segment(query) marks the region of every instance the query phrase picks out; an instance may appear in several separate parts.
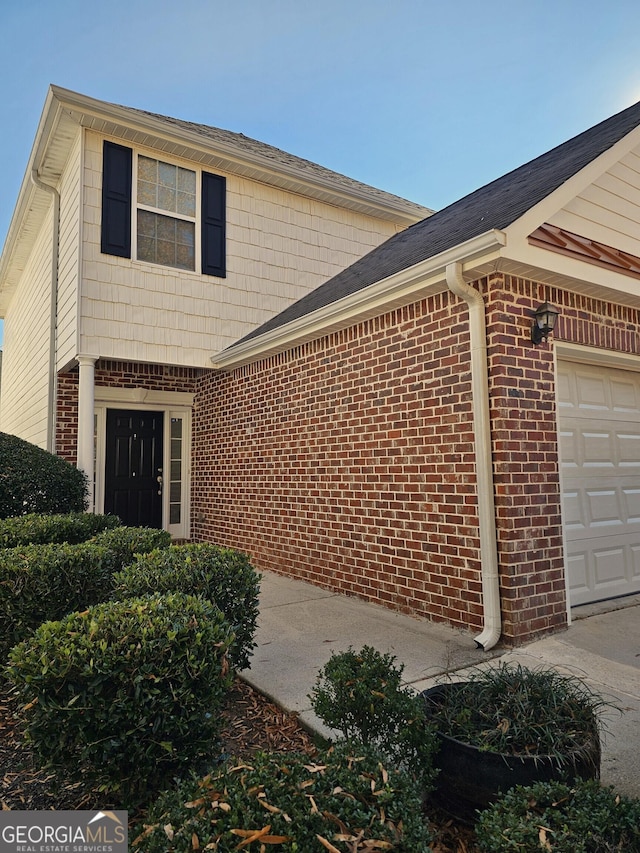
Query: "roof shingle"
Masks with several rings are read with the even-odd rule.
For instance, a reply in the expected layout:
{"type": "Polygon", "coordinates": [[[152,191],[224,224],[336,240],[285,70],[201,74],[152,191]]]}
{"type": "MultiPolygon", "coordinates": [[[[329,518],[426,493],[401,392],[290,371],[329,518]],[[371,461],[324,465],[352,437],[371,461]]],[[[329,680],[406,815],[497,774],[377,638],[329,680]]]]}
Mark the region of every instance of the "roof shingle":
{"type": "Polygon", "coordinates": [[[347,268],[287,308],[229,348],[278,328],[475,237],[494,229],[503,230],[629,133],[640,124],[640,106],[639,102],[529,162],[477,190],[392,237],[347,268]]]}

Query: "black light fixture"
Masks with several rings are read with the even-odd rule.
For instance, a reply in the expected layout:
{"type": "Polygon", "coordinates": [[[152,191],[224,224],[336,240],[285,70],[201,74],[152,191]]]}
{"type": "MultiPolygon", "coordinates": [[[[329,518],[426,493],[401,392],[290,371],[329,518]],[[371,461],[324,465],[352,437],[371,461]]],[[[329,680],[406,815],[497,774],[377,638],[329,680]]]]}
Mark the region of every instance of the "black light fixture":
{"type": "Polygon", "coordinates": [[[554,306],[547,302],[545,302],[538,307],[534,313],[534,321],[532,326],[531,337],[532,342],[536,345],[546,340],[553,330],[560,312],[554,306]]]}

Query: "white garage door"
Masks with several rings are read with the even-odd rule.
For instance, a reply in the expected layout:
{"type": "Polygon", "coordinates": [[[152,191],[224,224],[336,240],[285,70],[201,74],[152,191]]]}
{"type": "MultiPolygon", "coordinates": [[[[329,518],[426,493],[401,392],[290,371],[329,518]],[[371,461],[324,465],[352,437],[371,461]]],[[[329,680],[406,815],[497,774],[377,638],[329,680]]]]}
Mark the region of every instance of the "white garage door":
{"type": "Polygon", "coordinates": [[[640,373],[612,368],[559,362],[558,391],[563,512],[571,605],[577,605],[640,591],[640,373]]]}

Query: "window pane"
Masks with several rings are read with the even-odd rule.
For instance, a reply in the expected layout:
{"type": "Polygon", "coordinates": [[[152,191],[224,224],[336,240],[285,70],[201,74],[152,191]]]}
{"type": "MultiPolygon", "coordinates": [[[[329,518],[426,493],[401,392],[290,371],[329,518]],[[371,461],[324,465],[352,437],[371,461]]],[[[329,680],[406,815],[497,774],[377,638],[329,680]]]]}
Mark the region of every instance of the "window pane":
{"type": "Polygon", "coordinates": [[[176,238],[176,220],[169,217],[157,216],[156,219],[156,231],[158,239],[168,241],[175,242],[176,238]]]}
{"type": "Polygon", "coordinates": [[[148,261],[146,262],[156,263],[156,241],[150,238],[144,237],[139,237],[137,247],[137,256],[139,260],[148,261]]]}
{"type": "Polygon", "coordinates": [[[176,212],[176,192],[174,188],[167,187],[160,185],[158,189],[158,199],[157,206],[158,208],[172,212],[176,212]]]}
{"type": "Polygon", "coordinates": [[[175,253],[175,267],[182,269],[191,270],[195,269],[195,253],[193,248],[177,245],[175,253]]]}
{"type": "Polygon", "coordinates": [[[171,423],[171,438],[182,438],[182,418],[172,418],[171,423]]]}
{"type": "Polygon", "coordinates": [[[162,265],[176,267],[176,248],[175,243],[161,240],[158,240],[156,246],[156,262],[162,265]]]}
{"type": "Polygon", "coordinates": [[[158,181],[161,186],[170,187],[175,189],[177,185],[177,167],[173,165],[158,161],[158,181]]]}
{"type": "Polygon", "coordinates": [[[139,180],[157,184],[158,178],[157,171],[158,161],[141,155],[138,159],[138,176],[139,180]]]}
{"type": "Polygon", "coordinates": [[[180,504],[170,504],[170,524],[179,524],[181,521],[181,508],[180,504]]]}
{"type": "Polygon", "coordinates": [[[167,266],[191,270],[195,270],[195,223],[187,222],[147,211],[138,210],[137,229],[138,246],[137,255],[138,259],[167,266]]]}
{"type": "Polygon", "coordinates": [[[194,246],[195,242],[195,231],[194,224],[192,223],[181,220],[175,220],[176,224],[175,238],[177,243],[187,246],[194,246]]]}
{"type": "Polygon", "coordinates": [[[182,168],[178,168],[178,181],[177,186],[178,190],[195,195],[196,189],[196,176],[194,171],[182,168]]]}
{"type": "Polygon", "coordinates": [[[157,189],[156,184],[152,184],[145,181],[138,181],[138,203],[153,207],[157,207],[157,189]]]}
{"type": "Polygon", "coordinates": [[[156,218],[154,214],[144,211],[138,211],[138,235],[141,235],[149,237],[156,237],[156,218]]]}
{"type": "Polygon", "coordinates": [[[177,194],[177,207],[176,211],[182,215],[195,217],[195,195],[184,193],[179,191],[177,194]]]}

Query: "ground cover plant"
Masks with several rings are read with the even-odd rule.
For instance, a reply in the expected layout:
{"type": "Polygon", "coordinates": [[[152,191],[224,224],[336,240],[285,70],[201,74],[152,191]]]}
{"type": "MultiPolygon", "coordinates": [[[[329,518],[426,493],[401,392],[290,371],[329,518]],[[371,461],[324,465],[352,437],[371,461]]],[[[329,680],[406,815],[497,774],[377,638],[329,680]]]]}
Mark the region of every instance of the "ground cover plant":
{"type": "Polygon", "coordinates": [[[85,509],[87,490],[87,481],[84,473],[65,460],[15,436],[0,432],[0,519],[33,513],[59,513],[80,512],[85,509]]]}
{"type": "Polygon", "coordinates": [[[233,549],[219,547],[211,544],[192,544],[174,546],[142,556],[114,576],[114,597],[121,598],[153,592],[179,591],[203,596],[214,602],[224,614],[234,633],[234,642],[229,654],[231,665],[238,670],[247,667],[255,644],[254,639],[258,616],[259,576],[244,553],[233,549]]]}
{"type": "Polygon", "coordinates": [[[485,750],[507,755],[549,755],[555,757],[560,765],[566,763],[568,754],[579,754],[587,750],[598,735],[601,713],[607,706],[606,702],[576,677],[563,675],[552,669],[528,669],[519,665],[500,663],[487,669],[474,671],[463,683],[451,685],[457,689],[443,692],[443,699],[433,706],[431,714],[439,730],[460,741],[485,750]]]}
{"type": "Polygon", "coordinates": [[[233,636],[219,609],[205,599],[180,593],[167,593],[101,604],[41,625],[31,637],[11,650],[6,673],[24,707],[24,732],[42,761],[81,779],[86,779],[132,804],[143,799],[180,767],[188,766],[201,755],[209,755],[220,729],[222,704],[232,681],[226,656],[233,636]]]}
{"type": "Polygon", "coordinates": [[[146,853],[186,853],[195,849],[211,849],[223,853],[244,849],[271,849],[291,853],[382,851],[391,850],[401,853],[425,853],[430,850],[431,835],[421,815],[421,800],[417,786],[408,775],[385,766],[377,752],[343,743],[319,753],[312,762],[308,755],[292,754],[285,755],[259,754],[250,761],[229,764],[200,779],[194,779],[163,795],[150,811],[148,819],[132,841],[132,849],[146,853]]]}
{"type": "Polygon", "coordinates": [[[515,851],[549,851],[553,853],[613,853],[617,851],[636,853],[640,850],[640,801],[619,796],[612,789],[600,786],[597,781],[577,781],[571,785],[558,782],[549,782],[511,789],[500,801],[481,814],[476,829],[477,839],[481,850],[487,853],[511,853],[515,851]]]}

